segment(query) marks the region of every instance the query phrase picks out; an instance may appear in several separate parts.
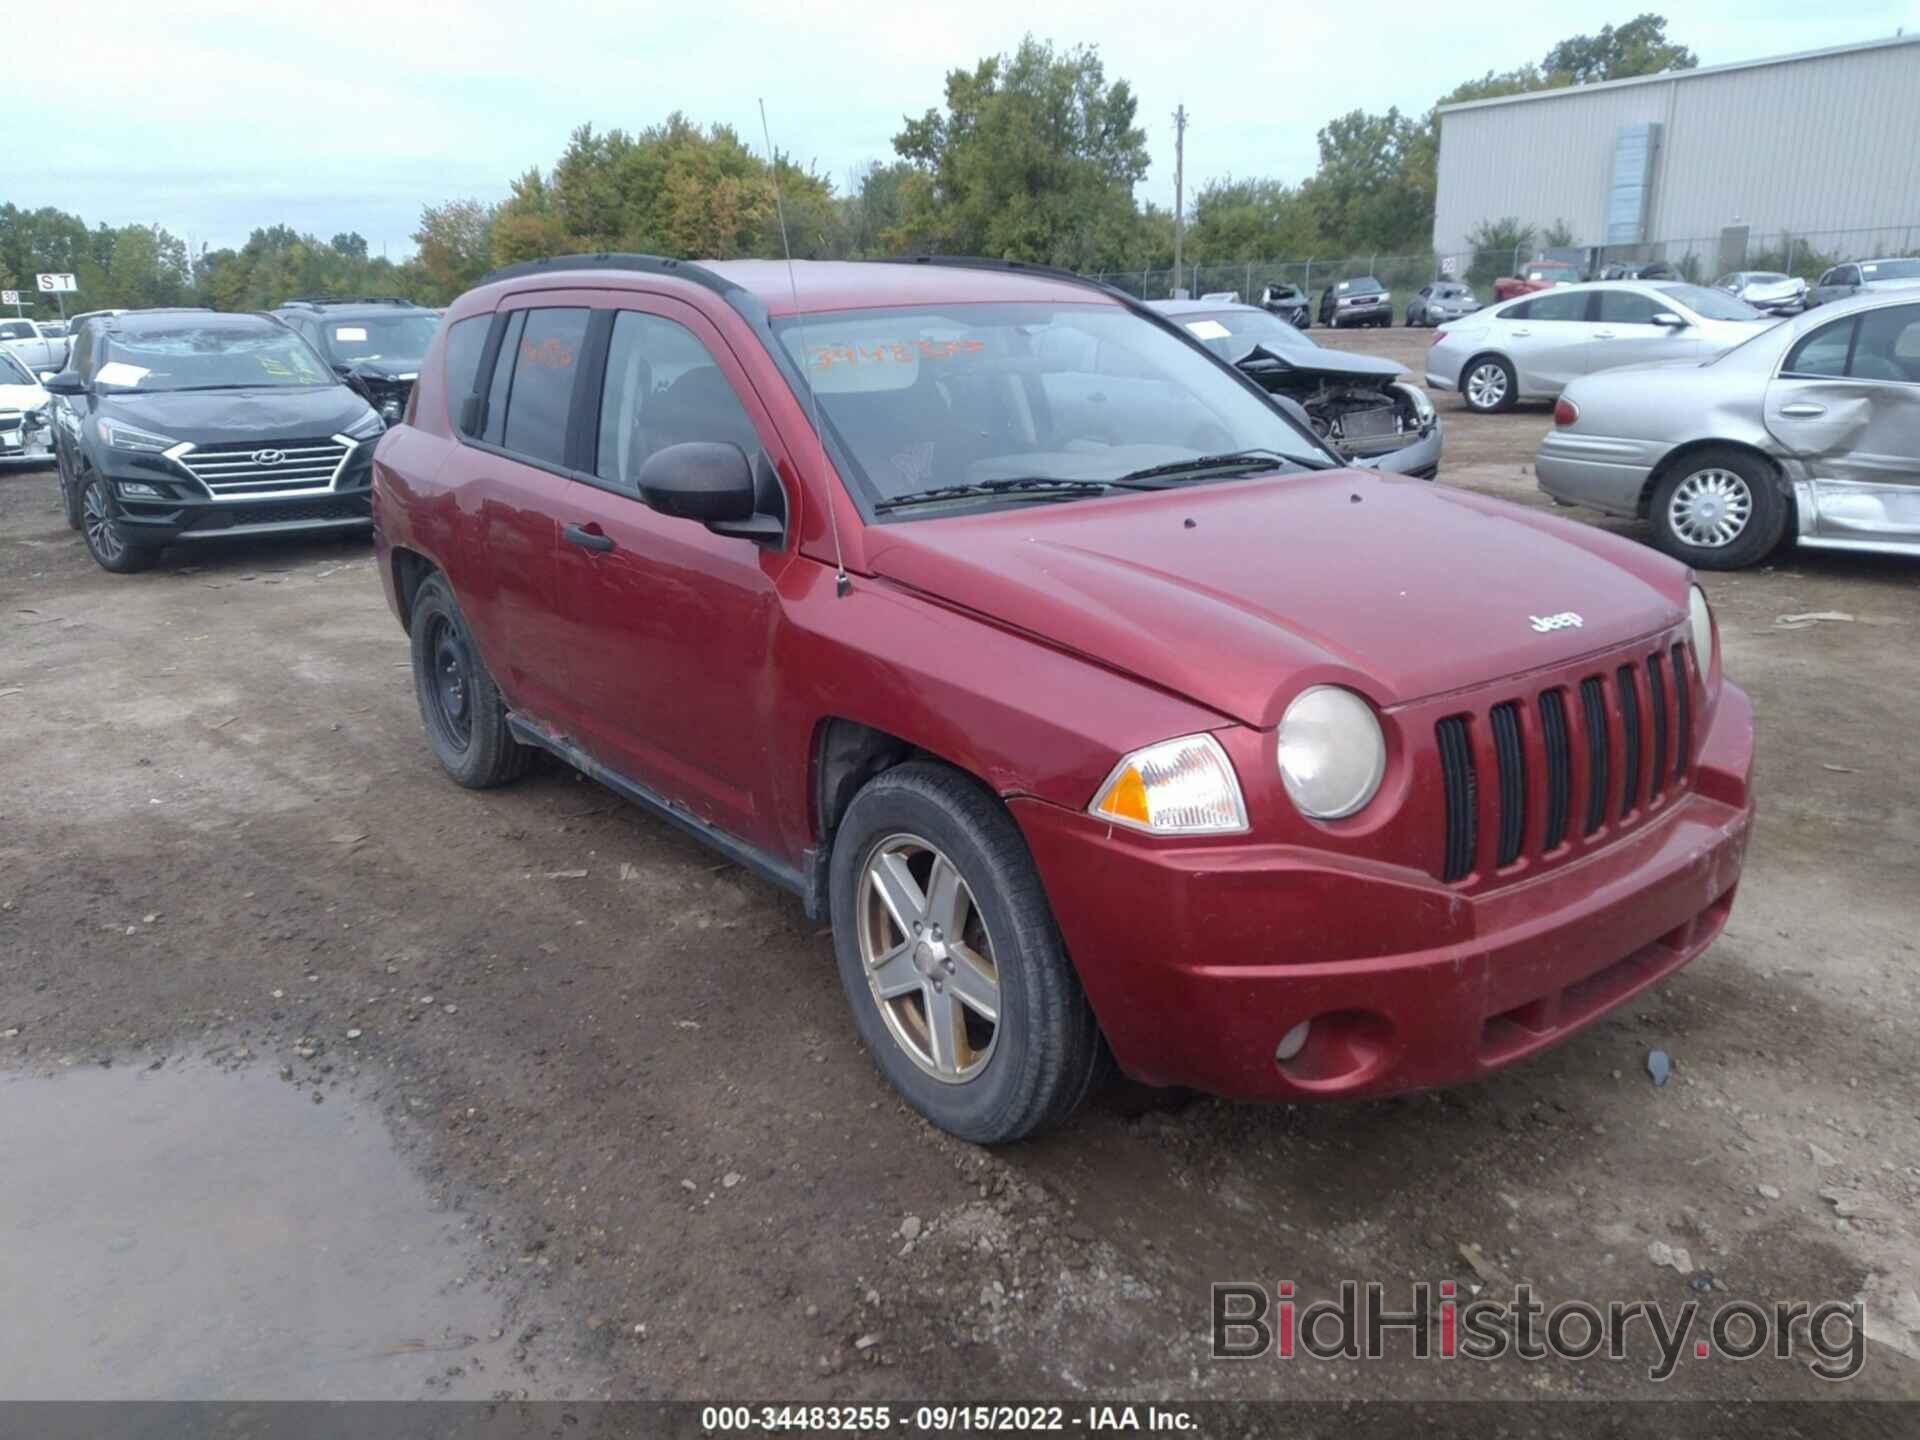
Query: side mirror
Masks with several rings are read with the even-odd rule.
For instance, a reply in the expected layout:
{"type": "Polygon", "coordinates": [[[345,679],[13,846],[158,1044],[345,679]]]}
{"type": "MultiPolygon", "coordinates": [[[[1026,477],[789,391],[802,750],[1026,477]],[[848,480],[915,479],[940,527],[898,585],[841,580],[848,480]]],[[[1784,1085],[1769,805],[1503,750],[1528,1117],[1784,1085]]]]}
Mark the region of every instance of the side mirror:
{"type": "Polygon", "coordinates": [[[43,387],[50,394],[66,396],[75,396],[85,394],[88,387],[79,375],[71,371],[42,372],[41,379],[43,387]]]}
{"type": "Polygon", "coordinates": [[[1686,329],[1688,322],[1676,313],[1668,311],[1662,311],[1652,315],[1650,324],[1670,330],[1686,329]]]}
{"type": "Polygon", "coordinates": [[[716,533],[778,544],[785,534],[784,496],[768,462],[755,465],[738,446],[730,443],[690,442],[665,447],[646,458],[633,480],[644,504],[664,515],[698,521],[716,533]]]}

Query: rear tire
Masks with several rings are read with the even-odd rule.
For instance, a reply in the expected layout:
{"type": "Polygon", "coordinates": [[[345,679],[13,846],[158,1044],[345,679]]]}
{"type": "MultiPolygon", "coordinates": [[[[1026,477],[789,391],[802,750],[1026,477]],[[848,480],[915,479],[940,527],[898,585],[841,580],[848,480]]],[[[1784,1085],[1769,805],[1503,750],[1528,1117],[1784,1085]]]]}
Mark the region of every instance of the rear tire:
{"type": "Polygon", "coordinates": [[[1755,565],[1776,549],[1784,533],[1789,509],[1777,476],[1765,462],[1748,453],[1728,446],[1699,450],[1669,472],[1655,488],[1647,513],[1656,547],[1698,569],[1733,570],[1755,565]]]}
{"type": "Polygon", "coordinates": [[[1491,414],[1511,409],[1517,397],[1517,378],[1511,364],[1498,355],[1480,355],[1472,358],[1460,371],[1459,389],[1463,402],[1468,409],[1480,414],[1491,414]]]}
{"type": "Polygon", "coordinates": [[[96,475],[87,480],[81,495],[82,533],[90,555],[102,569],[115,574],[138,573],[151,567],[160,555],[159,547],[129,543],[122,537],[107,482],[96,475]]]}
{"type": "Polygon", "coordinates": [[[427,737],[439,763],[458,784],[473,789],[492,788],[518,779],[530,766],[534,751],[515,740],[507,724],[507,708],[484,666],[444,577],[435,573],[422,584],[411,607],[410,635],[416,692],[427,737]]]}
{"type": "Polygon", "coordinates": [[[835,834],[829,879],[834,937],[841,978],[858,1030],[883,1076],[929,1121],[963,1140],[988,1145],[1011,1142],[1062,1121],[1077,1108],[1097,1076],[1104,1052],[1098,1026],[1065,949],[1023,837],[999,800],[970,777],[941,764],[917,761],[886,771],[856,794],[835,834]],[[990,1020],[975,1003],[990,1005],[990,1020]]]}

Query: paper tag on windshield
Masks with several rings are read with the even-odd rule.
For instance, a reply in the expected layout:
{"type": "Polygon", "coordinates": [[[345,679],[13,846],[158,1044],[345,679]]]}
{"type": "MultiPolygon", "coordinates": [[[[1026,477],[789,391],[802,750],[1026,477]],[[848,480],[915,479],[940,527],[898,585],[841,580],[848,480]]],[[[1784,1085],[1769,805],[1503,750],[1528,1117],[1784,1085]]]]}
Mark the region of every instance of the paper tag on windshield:
{"type": "Polygon", "coordinates": [[[1231,333],[1224,325],[1212,320],[1201,320],[1188,323],[1187,329],[1197,338],[1207,340],[1229,338],[1231,333]]]}
{"type": "Polygon", "coordinates": [[[367,330],[363,327],[337,327],[334,332],[334,337],[337,341],[346,342],[363,342],[367,340],[367,330]]]}
{"type": "Polygon", "coordinates": [[[95,376],[96,383],[128,387],[137,386],[141,380],[151,373],[149,369],[121,362],[108,362],[100,366],[95,376]]]}

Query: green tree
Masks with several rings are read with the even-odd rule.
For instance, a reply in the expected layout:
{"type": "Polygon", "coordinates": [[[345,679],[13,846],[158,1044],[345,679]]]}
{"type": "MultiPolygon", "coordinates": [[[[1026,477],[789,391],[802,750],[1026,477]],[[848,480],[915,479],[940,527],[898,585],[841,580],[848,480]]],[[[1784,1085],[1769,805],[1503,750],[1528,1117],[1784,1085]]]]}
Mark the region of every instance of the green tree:
{"type": "Polygon", "coordinates": [[[1271,179],[1233,180],[1229,178],[1204,183],[1193,199],[1191,220],[1185,238],[1185,253],[1197,263],[1243,262],[1263,260],[1278,255],[1311,255],[1320,245],[1319,225],[1312,200],[1298,188],[1271,179]]]}
{"type": "Polygon", "coordinates": [[[365,261],[368,257],[368,241],[357,232],[344,232],[335,235],[329,243],[331,249],[352,260],[365,261]]]}
{"type": "Polygon", "coordinates": [[[1556,85],[1581,84],[1695,68],[1699,62],[1693,50],[1666,40],[1666,18],[1653,13],[1644,13],[1617,28],[1606,24],[1596,35],[1576,35],[1556,44],[1546,55],[1541,67],[1556,85]]]}
{"type": "Polygon", "coordinates": [[[494,210],[471,198],[422,208],[419,226],[412,236],[417,248],[415,262],[419,282],[433,301],[444,304],[477,282],[492,264],[494,210]]]}
{"type": "Polygon", "coordinates": [[[1528,258],[1535,246],[1536,230],[1513,216],[1479,223],[1467,234],[1472,253],[1467,280],[1476,287],[1489,287],[1495,278],[1511,273],[1518,264],[1528,258]]]}
{"type": "Polygon", "coordinates": [[[896,152],[918,172],[902,185],[903,219],[883,236],[888,248],[975,254],[1092,269],[1129,263],[1137,245],[1140,214],[1132,192],[1149,166],[1144,132],[1135,125],[1136,101],[1126,81],[1108,82],[1096,50],[1087,46],[1061,52],[1029,35],[1014,54],[984,58],[971,70],[951,70],[946,79],[945,107],[908,120],[894,140],[896,152]]]}
{"type": "Polygon", "coordinates": [[[1356,254],[1362,251],[1401,252],[1426,249],[1433,224],[1434,171],[1420,123],[1392,108],[1380,116],[1356,110],[1329,122],[1318,134],[1320,164],[1303,189],[1317,216],[1320,231],[1339,247],[1356,254]]]}

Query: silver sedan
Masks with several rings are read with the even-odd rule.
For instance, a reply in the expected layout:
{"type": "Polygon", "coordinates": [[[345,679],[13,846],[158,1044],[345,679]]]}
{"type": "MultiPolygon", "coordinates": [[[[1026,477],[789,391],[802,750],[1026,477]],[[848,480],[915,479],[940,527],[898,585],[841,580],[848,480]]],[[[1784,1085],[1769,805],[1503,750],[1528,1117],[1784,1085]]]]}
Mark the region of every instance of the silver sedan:
{"type": "Polygon", "coordinates": [[[1468,408],[1483,414],[1508,409],[1518,400],[1552,398],[1577,377],[1615,367],[1678,360],[1697,362],[1731,349],[1777,321],[1723,292],[1683,282],[1660,280],[1559,285],[1481,310],[1440,330],[1428,355],[1425,377],[1429,390],[1458,390],[1468,408]]]}
{"type": "Polygon", "coordinates": [[[1697,568],[1737,569],[1764,559],[1791,528],[1801,546],[1920,555],[1920,294],[1892,292],[1821,307],[1780,325],[1708,363],[1615,370],[1573,381],[1564,391],[1534,466],[1541,489],[1556,499],[1620,516],[1647,518],[1656,545],[1697,568]]]}

